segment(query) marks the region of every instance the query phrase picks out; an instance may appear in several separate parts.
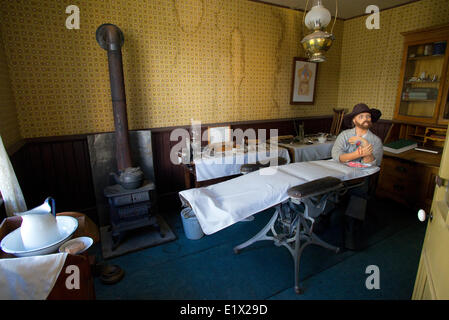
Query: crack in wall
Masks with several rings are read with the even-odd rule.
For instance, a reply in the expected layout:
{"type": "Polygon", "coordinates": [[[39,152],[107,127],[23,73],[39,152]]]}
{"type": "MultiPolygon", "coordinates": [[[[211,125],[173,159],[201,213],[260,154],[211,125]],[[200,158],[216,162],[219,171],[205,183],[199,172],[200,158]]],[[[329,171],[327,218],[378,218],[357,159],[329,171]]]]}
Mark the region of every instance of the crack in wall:
{"type": "MultiPolygon", "coordinates": [[[[198,22],[195,27],[195,24],[186,24],[186,26],[184,26],[181,20],[181,14],[179,9],[177,5],[181,0],[173,0],[173,8],[178,28],[183,32],[187,34],[193,34],[197,33],[203,22],[205,14],[205,5],[204,0],[196,0],[196,2],[200,2],[201,4],[201,14],[198,22]],[[193,27],[193,30],[189,31],[186,30],[188,26],[193,27]]],[[[187,18],[192,18],[192,15],[187,18]]],[[[190,3],[193,0],[189,0],[190,3]]]]}
{"type": "Polygon", "coordinates": [[[240,29],[236,26],[231,33],[231,50],[230,54],[231,60],[231,71],[233,87],[233,103],[232,110],[233,108],[232,117],[235,114],[234,109],[241,105],[241,89],[242,83],[245,77],[245,47],[244,38],[242,33],[240,29]]]}
{"type": "Polygon", "coordinates": [[[280,12],[276,8],[271,10],[272,15],[279,24],[280,28],[279,37],[275,49],[275,70],[273,74],[272,91],[272,97],[271,97],[274,107],[272,111],[272,115],[279,115],[280,111],[280,103],[277,94],[280,90],[279,89],[279,81],[281,74],[282,65],[281,56],[281,49],[285,39],[285,29],[286,31],[285,23],[285,19],[280,12]]]}
{"type": "MultiPolygon", "coordinates": [[[[219,55],[215,53],[214,64],[215,76],[214,87],[214,91],[212,101],[212,108],[215,114],[219,115],[222,110],[220,109],[218,101],[218,89],[219,91],[218,83],[218,79],[221,73],[220,74],[221,59],[219,55]]],[[[224,5],[224,1],[220,0],[217,0],[216,3],[218,2],[218,7],[213,11],[214,23],[215,28],[219,33],[217,34],[221,35],[222,30],[222,26],[219,21],[219,17],[222,13],[224,5]]],[[[219,41],[222,39],[217,39],[217,46],[219,53],[222,49],[221,48],[223,41],[219,41]]]]}
{"type": "MultiPolygon", "coordinates": [[[[201,13],[197,23],[189,24],[184,25],[181,18],[182,14],[179,8],[181,0],[172,0],[172,5],[174,18],[177,26],[179,30],[183,33],[187,35],[192,35],[196,34],[199,30],[204,20],[206,9],[204,0],[195,0],[201,3],[201,13]],[[193,26],[193,29],[189,31],[186,29],[193,26]]],[[[174,54],[173,65],[174,67],[178,66],[179,57],[181,54],[181,49],[178,43],[175,55],[174,54]]],[[[192,16],[187,17],[192,19],[192,16]]],[[[191,1],[193,0],[188,0],[191,1]]]]}

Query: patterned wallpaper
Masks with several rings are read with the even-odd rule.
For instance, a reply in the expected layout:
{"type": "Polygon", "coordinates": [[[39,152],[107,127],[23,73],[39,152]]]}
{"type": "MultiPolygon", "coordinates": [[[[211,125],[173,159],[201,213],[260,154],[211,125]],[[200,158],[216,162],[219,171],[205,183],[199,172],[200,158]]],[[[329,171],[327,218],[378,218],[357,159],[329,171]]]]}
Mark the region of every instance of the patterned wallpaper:
{"type": "Polygon", "coordinates": [[[0,135],[6,148],[14,144],[22,139],[19,129],[19,127],[16,109],[13,92],[11,88],[8,65],[7,64],[2,43],[0,43],[0,135]]]}
{"type": "Polygon", "coordinates": [[[129,129],[183,125],[189,124],[191,118],[207,123],[284,118],[330,114],[337,103],[343,28],[343,22],[338,20],[334,30],[337,40],[328,53],[328,62],[319,65],[315,105],[293,106],[289,104],[293,57],[303,55],[300,47],[302,14],[293,10],[242,0],[88,0],[71,1],[61,0],[17,1],[0,0],[0,20],[13,90],[15,96],[21,133],[24,138],[113,131],[113,121],[106,53],[95,41],[95,31],[102,23],[113,23],[121,28],[125,36],[125,43],[122,49],[128,110],[129,129]],[[76,3],[80,9],[80,30],[65,29],[65,7],[76,3]]]}
{"type": "Polygon", "coordinates": [[[351,109],[356,103],[365,102],[371,107],[375,107],[383,111],[382,119],[392,119],[394,111],[397,89],[399,82],[403,45],[403,36],[399,33],[413,30],[449,23],[449,0],[422,0],[410,4],[380,12],[380,30],[368,30],[365,26],[366,16],[344,21],[343,44],[338,91],[338,107],[351,109]]]}
{"type": "MultiPolygon", "coordinates": [[[[62,0],[0,0],[0,26],[3,31],[2,38],[9,68],[12,91],[7,88],[8,79],[2,77],[0,108],[3,112],[0,129],[10,144],[20,139],[20,134],[25,138],[113,131],[113,121],[106,53],[95,41],[95,32],[98,26],[106,22],[117,24],[125,34],[125,44],[122,48],[130,129],[187,125],[192,118],[207,123],[299,117],[330,114],[333,107],[351,108],[355,103],[364,102],[383,111],[383,119],[392,119],[401,62],[402,40],[401,32],[449,22],[449,0],[423,0],[381,12],[381,30],[366,30],[364,17],[337,22],[334,31],[337,39],[328,54],[328,61],[319,65],[315,105],[291,106],[289,103],[293,57],[303,55],[299,42],[302,37],[302,13],[293,10],[242,0],[77,0],[80,10],[81,22],[79,31],[65,29],[65,7],[76,2],[62,0]],[[20,133],[17,128],[13,96],[16,104],[20,133]]],[[[0,56],[0,69],[6,68],[4,57],[0,56]]]]}

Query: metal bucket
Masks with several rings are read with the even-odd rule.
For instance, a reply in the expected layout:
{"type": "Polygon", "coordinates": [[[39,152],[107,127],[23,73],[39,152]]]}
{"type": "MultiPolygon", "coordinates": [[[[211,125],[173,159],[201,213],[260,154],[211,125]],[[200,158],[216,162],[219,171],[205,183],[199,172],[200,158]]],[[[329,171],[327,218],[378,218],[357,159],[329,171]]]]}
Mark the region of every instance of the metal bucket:
{"type": "Polygon", "coordinates": [[[190,208],[184,208],[181,212],[181,216],[184,230],[185,234],[188,239],[194,240],[202,238],[204,234],[198,221],[198,220],[193,212],[194,211],[190,208]]]}

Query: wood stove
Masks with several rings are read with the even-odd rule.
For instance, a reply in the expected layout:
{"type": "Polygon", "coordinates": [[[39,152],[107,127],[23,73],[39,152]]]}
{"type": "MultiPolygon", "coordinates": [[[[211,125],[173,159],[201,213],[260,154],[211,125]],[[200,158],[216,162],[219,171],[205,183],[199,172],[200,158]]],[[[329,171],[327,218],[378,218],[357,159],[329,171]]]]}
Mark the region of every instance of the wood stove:
{"type": "Polygon", "coordinates": [[[152,204],[151,193],[155,188],[155,184],[149,181],[144,181],[143,185],[139,188],[130,190],[122,187],[121,185],[117,184],[109,186],[104,189],[104,195],[108,198],[108,202],[110,206],[110,218],[112,231],[113,251],[119,245],[126,231],[151,225],[155,226],[162,237],[164,236],[161,232],[156,216],[152,212],[152,204]]]}
{"type": "Polygon", "coordinates": [[[155,189],[154,183],[145,179],[144,175],[140,168],[132,166],[131,151],[129,145],[128,125],[121,48],[124,42],[124,36],[120,28],[112,24],[103,24],[96,30],[96,39],[100,46],[108,52],[108,61],[115,130],[116,156],[118,174],[111,173],[115,180],[115,184],[108,186],[104,189],[104,195],[108,200],[110,208],[110,220],[112,231],[113,251],[118,247],[126,231],[152,225],[156,227],[161,237],[164,237],[161,233],[152,203],[151,191],[155,189]]]}

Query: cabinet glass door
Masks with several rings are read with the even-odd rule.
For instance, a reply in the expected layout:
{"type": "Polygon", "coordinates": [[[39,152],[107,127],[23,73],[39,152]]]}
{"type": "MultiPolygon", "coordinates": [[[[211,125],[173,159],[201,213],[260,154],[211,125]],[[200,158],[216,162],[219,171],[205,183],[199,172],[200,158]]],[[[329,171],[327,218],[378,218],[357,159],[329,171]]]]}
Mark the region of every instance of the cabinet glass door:
{"type": "Polygon", "coordinates": [[[441,116],[441,117],[443,121],[441,121],[443,124],[449,122],[449,71],[447,77],[446,82],[446,86],[444,87],[444,91],[442,96],[441,109],[443,110],[441,116]]]}
{"type": "Polygon", "coordinates": [[[444,109],[443,118],[445,120],[449,120],[449,95],[447,92],[446,95],[446,101],[443,102],[444,109]]]}
{"type": "MultiPolygon", "coordinates": [[[[412,117],[429,118],[435,117],[438,96],[443,84],[441,80],[447,42],[445,41],[439,41],[441,42],[425,43],[408,47],[406,65],[404,75],[399,113],[401,115],[412,117]]],[[[449,106],[447,114],[449,120],[449,106]]]]}

